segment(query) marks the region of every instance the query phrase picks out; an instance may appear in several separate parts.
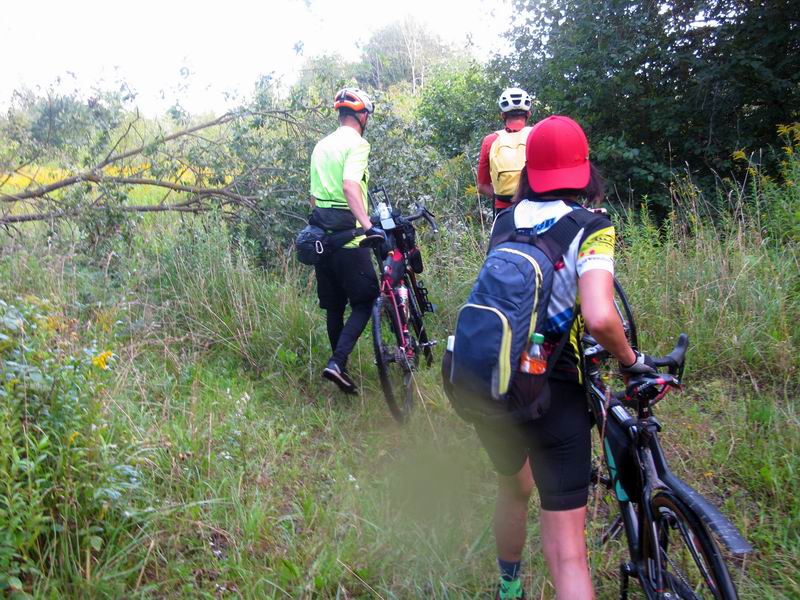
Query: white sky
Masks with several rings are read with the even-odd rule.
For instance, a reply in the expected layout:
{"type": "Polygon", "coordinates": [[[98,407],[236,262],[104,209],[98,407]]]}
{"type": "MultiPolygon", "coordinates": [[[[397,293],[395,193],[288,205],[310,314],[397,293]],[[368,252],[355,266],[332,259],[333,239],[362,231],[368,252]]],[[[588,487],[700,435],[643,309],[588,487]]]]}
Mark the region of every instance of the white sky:
{"type": "Polygon", "coordinates": [[[409,14],[446,41],[465,48],[471,35],[476,55],[482,59],[499,50],[503,42],[502,34],[509,26],[510,9],[507,0],[367,0],[360,8],[357,3],[328,0],[216,0],[137,0],[133,3],[111,0],[3,0],[0,4],[0,110],[6,109],[15,88],[44,89],[58,81],[63,90],[112,89],[124,80],[137,92],[137,104],[147,115],[159,113],[178,101],[191,112],[222,111],[234,101],[225,99],[225,92],[235,91],[248,96],[259,76],[273,72],[289,85],[304,58],[294,52],[295,43],[302,42],[304,57],[335,52],[349,60],[358,58],[357,42],[367,40],[372,32],[409,14]]]}

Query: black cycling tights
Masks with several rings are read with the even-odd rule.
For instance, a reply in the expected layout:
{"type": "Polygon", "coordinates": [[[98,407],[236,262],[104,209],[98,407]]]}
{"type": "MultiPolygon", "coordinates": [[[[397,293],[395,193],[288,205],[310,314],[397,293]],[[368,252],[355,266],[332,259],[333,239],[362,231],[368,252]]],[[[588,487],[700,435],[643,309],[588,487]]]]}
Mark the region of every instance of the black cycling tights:
{"type": "Polygon", "coordinates": [[[327,310],[327,331],[333,355],[333,360],[338,364],[340,368],[345,369],[348,358],[361,334],[369,321],[371,314],[372,302],[352,305],[351,313],[345,324],[344,319],[345,307],[327,310]]]}

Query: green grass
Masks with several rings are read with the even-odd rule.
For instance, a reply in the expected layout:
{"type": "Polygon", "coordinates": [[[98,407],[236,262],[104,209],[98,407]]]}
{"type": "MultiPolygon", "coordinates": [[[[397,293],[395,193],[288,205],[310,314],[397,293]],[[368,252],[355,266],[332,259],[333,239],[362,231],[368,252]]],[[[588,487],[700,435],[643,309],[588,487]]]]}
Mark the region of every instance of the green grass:
{"type": "MultiPolygon", "coordinates": [[[[402,429],[392,421],[380,395],[368,338],[359,341],[350,367],[363,394],[354,398],[342,396],[318,376],[328,356],[323,315],[314,300],[313,276],[289,257],[278,257],[270,269],[257,268],[247,243],[233,243],[223,226],[212,220],[183,221],[151,214],[124,236],[87,248],[78,231],[29,228],[0,244],[0,299],[21,307],[39,306],[52,325],[46,338],[26,340],[31,352],[52,351],[55,370],[69,355],[110,350],[116,355],[100,386],[84,390],[84,405],[94,408],[73,418],[86,432],[102,431],[73,462],[80,489],[96,489],[114,464],[127,464],[137,472],[137,487],[124,492],[124,510],[93,510],[90,503],[55,502],[44,507],[78,526],[71,532],[52,530],[37,536],[30,560],[37,569],[18,576],[25,593],[38,597],[259,598],[485,598],[493,588],[496,568],[490,523],[495,493],[493,470],[471,430],[453,414],[442,394],[436,365],[417,374],[418,406],[411,423],[402,429]]],[[[664,427],[662,438],[675,472],[701,491],[737,524],[757,551],[735,570],[742,598],[791,598],[800,595],[796,566],[800,560],[800,503],[794,495],[800,462],[797,407],[798,291],[797,246],[791,241],[768,241],[752,215],[711,227],[684,202],[662,228],[630,217],[621,225],[622,248],[617,266],[635,307],[645,350],[667,351],[680,330],[692,337],[686,393],[672,396],[657,408],[664,427]]],[[[456,223],[437,241],[421,233],[428,286],[439,311],[429,322],[435,339],[445,337],[480,265],[484,235],[469,226],[456,223]]],[[[599,510],[588,526],[593,577],[600,598],[615,598],[620,550],[594,543],[605,517],[599,510]]],[[[525,560],[525,582],[529,597],[554,597],[539,550],[534,501],[525,560]]],[[[30,483],[30,493],[50,494],[67,480],[55,470],[58,485],[30,483]]],[[[11,442],[0,436],[0,452],[10,452],[11,442]]]]}

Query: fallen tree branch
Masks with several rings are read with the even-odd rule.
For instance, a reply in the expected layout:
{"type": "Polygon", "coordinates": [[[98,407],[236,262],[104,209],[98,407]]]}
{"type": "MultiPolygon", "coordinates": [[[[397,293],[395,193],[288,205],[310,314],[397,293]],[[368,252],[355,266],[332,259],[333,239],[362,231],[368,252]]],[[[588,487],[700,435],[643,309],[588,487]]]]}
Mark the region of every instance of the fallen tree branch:
{"type": "MultiPolygon", "coordinates": [[[[109,179],[100,172],[103,168],[128,158],[141,154],[150,147],[161,146],[171,141],[194,134],[199,131],[223,124],[244,116],[255,114],[247,112],[242,113],[228,112],[217,118],[154,140],[127,151],[117,154],[113,154],[113,150],[119,146],[124,138],[129,134],[136,121],[131,123],[125,133],[116,141],[112,150],[104,159],[89,169],[82,172],[47,185],[34,188],[11,194],[0,194],[0,202],[13,203],[34,198],[42,198],[57,190],[86,181],[92,181],[97,182],[99,178],[109,179]]],[[[281,120],[296,122],[289,117],[288,111],[275,110],[277,111],[258,112],[258,116],[267,116],[281,120]]]]}
{"type": "MultiPolygon", "coordinates": [[[[88,210],[99,211],[113,210],[112,208],[104,205],[97,205],[72,210],[20,215],[9,215],[0,217],[0,226],[27,222],[46,221],[77,216],[88,210]]],[[[200,204],[193,200],[189,202],[170,205],[138,205],[113,207],[113,209],[123,212],[184,212],[195,213],[208,212],[214,208],[212,206],[200,204]]]]}

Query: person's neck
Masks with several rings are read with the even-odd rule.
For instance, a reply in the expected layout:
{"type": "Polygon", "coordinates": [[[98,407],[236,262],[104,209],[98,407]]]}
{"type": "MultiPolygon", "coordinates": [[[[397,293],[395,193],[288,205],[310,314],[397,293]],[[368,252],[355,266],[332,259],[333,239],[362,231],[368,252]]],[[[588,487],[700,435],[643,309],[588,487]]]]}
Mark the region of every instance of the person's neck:
{"type": "Polygon", "coordinates": [[[340,122],[340,126],[347,127],[354,129],[359,135],[359,136],[363,136],[363,129],[360,122],[353,117],[351,117],[346,119],[342,122],[340,122]]]}
{"type": "Polygon", "coordinates": [[[510,117],[505,120],[505,128],[511,130],[520,130],[525,127],[527,120],[525,117],[510,117]]]}

